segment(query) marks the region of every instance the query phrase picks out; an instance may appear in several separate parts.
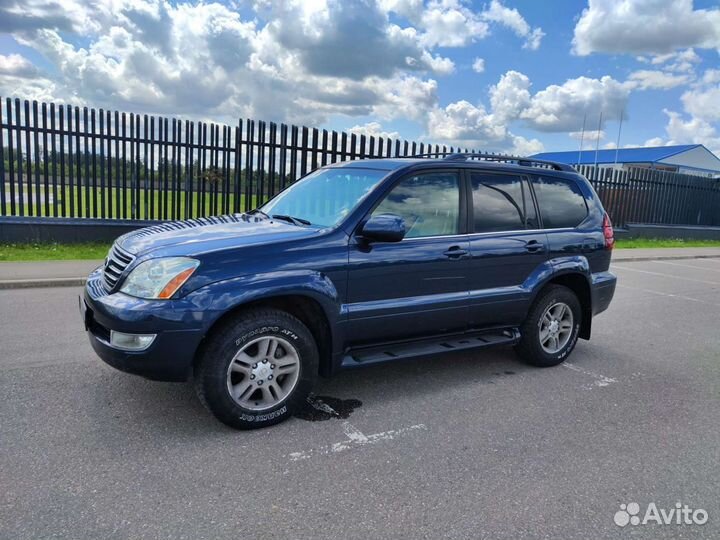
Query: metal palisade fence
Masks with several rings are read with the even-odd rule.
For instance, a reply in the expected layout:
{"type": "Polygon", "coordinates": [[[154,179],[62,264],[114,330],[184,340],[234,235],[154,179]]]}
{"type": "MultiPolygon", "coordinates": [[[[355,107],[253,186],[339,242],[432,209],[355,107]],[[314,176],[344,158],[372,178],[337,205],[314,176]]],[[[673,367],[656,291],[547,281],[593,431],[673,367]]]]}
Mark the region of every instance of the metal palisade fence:
{"type": "Polygon", "coordinates": [[[720,226],[720,178],[712,178],[639,167],[630,167],[625,169],[582,165],[576,169],[587,178],[595,189],[611,219],[616,226],[623,227],[630,223],[712,226],[720,226]]]}
{"type": "Polygon", "coordinates": [[[330,163],[369,158],[408,156],[420,153],[454,151],[450,147],[251,120],[241,120],[234,126],[50,104],[6,98],[0,109],[0,198],[0,215],[175,220],[251,210],[308,172],[330,163]]]}
{"type": "MultiPolygon", "coordinates": [[[[242,119],[235,126],[44,103],[7,98],[0,105],[0,216],[173,220],[251,210],[315,168],[338,161],[460,151],[452,147],[242,119]]],[[[720,182],[712,179],[645,169],[620,170],[583,166],[578,169],[592,182],[616,226],[631,222],[706,225],[720,225],[720,182]]]]}

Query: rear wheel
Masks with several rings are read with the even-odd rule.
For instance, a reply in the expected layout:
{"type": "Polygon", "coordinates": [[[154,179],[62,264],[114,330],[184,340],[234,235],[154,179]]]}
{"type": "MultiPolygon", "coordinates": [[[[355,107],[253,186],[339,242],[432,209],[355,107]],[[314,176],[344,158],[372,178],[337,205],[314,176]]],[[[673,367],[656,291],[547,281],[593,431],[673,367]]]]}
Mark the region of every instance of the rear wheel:
{"type": "Polygon", "coordinates": [[[268,426],[283,421],[302,408],[316,380],[318,369],[318,351],[311,333],[300,320],[285,312],[271,309],[258,309],[244,312],[226,324],[210,337],[208,344],[195,370],[195,383],[197,394],[202,402],[220,421],[235,428],[250,429],[268,426]]]}
{"type": "Polygon", "coordinates": [[[515,346],[516,351],[522,360],[535,366],[546,367],[552,366],[562,363],[569,355],[575,347],[578,337],[582,314],[581,306],[577,297],[568,287],[553,285],[545,289],[533,304],[527,318],[521,328],[521,341],[515,346]]]}

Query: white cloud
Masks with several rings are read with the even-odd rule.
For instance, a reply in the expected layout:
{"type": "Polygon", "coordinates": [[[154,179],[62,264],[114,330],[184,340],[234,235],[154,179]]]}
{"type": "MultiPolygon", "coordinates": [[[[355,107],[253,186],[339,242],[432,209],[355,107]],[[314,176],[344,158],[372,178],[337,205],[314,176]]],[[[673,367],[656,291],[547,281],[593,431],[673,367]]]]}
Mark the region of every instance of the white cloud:
{"type": "Polygon", "coordinates": [[[4,55],[0,54],[0,75],[11,76],[23,78],[35,78],[39,76],[39,71],[31,62],[21,55],[17,54],[4,55]]]}
{"type": "Polygon", "coordinates": [[[24,57],[18,54],[0,55],[0,93],[5,96],[18,96],[29,100],[46,101],[53,100],[57,89],[55,84],[43,75],[40,70],[24,57]]]}
{"type": "Polygon", "coordinates": [[[98,18],[105,16],[105,7],[103,2],[84,2],[80,0],[65,0],[61,1],[45,0],[4,0],[0,6],[0,32],[8,33],[15,32],[30,32],[41,29],[51,29],[70,32],[95,31],[99,28],[97,22],[98,18]]]}
{"type": "MultiPolygon", "coordinates": [[[[582,77],[571,79],[560,85],[551,85],[533,94],[531,90],[531,81],[525,74],[510,70],[501,76],[499,81],[489,89],[490,108],[463,100],[452,103],[444,107],[435,107],[428,115],[428,133],[431,138],[446,140],[453,143],[493,150],[515,149],[517,153],[526,154],[541,151],[542,144],[536,139],[528,140],[513,133],[510,126],[516,123],[546,132],[575,132],[570,135],[579,138],[584,116],[586,122],[585,141],[594,141],[598,134],[596,130],[601,110],[604,121],[617,119],[626,106],[630,88],[608,76],[597,79],[582,77]]],[[[600,131],[601,138],[605,137],[605,131],[600,131]]]]}
{"type": "Polygon", "coordinates": [[[720,83],[720,69],[707,69],[704,73],[701,79],[701,84],[705,84],[710,85],[720,83]]]}
{"type": "Polygon", "coordinates": [[[683,93],[681,100],[686,111],[696,118],[710,122],[715,121],[720,121],[720,82],[713,86],[705,87],[702,86],[696,89],[689,90],[683,93]]]}
{"type": "Polygon", "coordinates": [[[521,156],[528,156],[543,152],[545,148],[542,142],[536,138],[531,139],[527,139],[521,136],[513,136],[512,141],[512,145],[509,151],[511,154],[521,156]]]}
{"type": "Polygon", "coordinates": [[[490,88],[490,100],[491,106],[497,120],[503,122],[507,122],[519,118],[523,111],[529,106],[531,99],[530,89],[531,83],[528,77],[522,73],[511,70],[502,75],[498,83],[490,88]]]}
{"type": "Polygon", "coordinates": [[[424,8],[423,0],[378,0],[378,4],[385,12],[393,12],[412,21],[416,21],[421,18],[424,8]]]}
{"type": "Polygon", "coordinates": [[[407,19],[420,30],[420,42],[427,47],[462,47],[485,38],[490,34],[491,24],[496,24],[507,27],[519,37],[524,39],[524,48],[535,50],[539,47],[544,34],[541,28],[532,28],[517,9],[505,7],[499,0],[491,0],[490,5],[480,11],[474,11],[469,7],[469,3],[462,0],[429,0],[425,6],[421,0],[378,0],[380,8],[387,12],[393,12],[407,19]]]}
{"type": "Polygon", "coordinates": [[[472,69],[477,73],[483,73],[485,70],[485,61],[483,58],[477,57],[473,60],[472,69]]]}
{"type": "Polygon", "coordinates": [[[348,131],[353,134],[371,136],[378,138],[389,138],[396,139],[400,137],[399,132],[395,131],[389,132],[384,130],[381,124],[373,121],[360,125],[356,125],[350,128],[348,131]]]}
{"type": "Polygon", "coordinates": [[[389,77],[401,70],[434,71],[445,73],[452,71],[453,65],[449,59],[433,56],[421,43],[420,37],[414,27],[402,28],[389,22],[387,14],[377,4],[370,2],[348,2],[340,0],[327,0],[323,2],[308,2],[300,0],[289,0],[272,4],[268,12],[270,20],[267,28],[271,35],[283,46],[293,51],[307,71],[311,74],[358,79],[373,75],[389,77]]]}
{"type": "Polygon", "coordinates": [[[681,95],[681,100],[685,114],[663,108],[668,120],[665,130],[667,135],[667,139],[657,137],[651,142],[665,144],[703,144],[716,154],[720,153],[720,134],[717,123],[720,119],[720,70],[714,69],[707,69],[702,76],[687,90],[681,95]]]}
{"type": "Polygon", "coordinates": [[[713,126],[700,118],[694,117],[688,120],[684,120],[680,114],[673,111],[663,110],[668,117],[668,123],[666,130],[670,140],[678,143],[693,142],[700,140],[706,140],[715,136],[716,132],[713,126]]]}
{"type": "Polygon", "coordinates": [[[499,121],[481,105],[474,105],[466,101],[462,100],[450,104],[443,108],[437,107],[428,114],[428,133],[430,138],[443,141],[451,145],[489,151],[504,151],[519,155],[527,155],[541,152],[544,148],[541,142],[536,139],[529,140],[521,136],[515,135],[508,130],[506,125],[499,121]]]}
{"type": "MultiPolygon", "coordinates": [[[[606,132],[603,130],[587,130],[584,132],[580,131],[570,132],[569,137],[580,142],[583,150],[595,150],[598,145],[598,141],[604,140],[606,137],[606,132]]],[[[608,148],[608,144],[612,144],[613,148],[616,143],[607,143],[602,147],[608,148]]]]}
{"type": "Polygon", "coordinates": [[[640,56],[638,60],[642,62],[658,66],[662,65],[664,69],[677,72],[690,72],[694,70],[694,65],[700,63],[701,59],[694,50],[691,48],[680,51],[659,55],[648,58],[640,56]]]}
{"type": "Polygon", "coordinates": [[[694,10],[692,0],[589,0],[589,7],[584,9],[575,27],[573,43],[573,51],[580,55],[587,55],[595,52],[641,54],[667,54],[681,48],[694,47],[720,49],[720,9],[702,9],[694,10]]]}
{"type": "MultiPolygon", "coordinates": [[[[653,147],[662,146],[666,145],[666,144],[661,137],[655,137],[645,141],[645,143],[641,146],[646,147],[653,147]]],[[[629,146],[632,147],[638,147],[636,146],[629,146]]]]}
{"type": "Polygon", "coordinates": [[[434,107],[438,100],[437,95],[437,82],[433,80],[422,80],[415,77],[405,77],[394,80],[379,80],[367,83],[383,98],[377,100],[371,111],[382,119],[401,118],[419,120],[424,119],[429,111],[434,107]]]}
{"type": "Polygon", "coordinates": [[[660,89],[667,90],[688,83],[691,77],[686,74],[675,74],[657,70],[638,70],[630,74],[627,83],[632,88],[636,88],[640,90],[655,89],[660,89]]]}
{"type": "MultiPolygon", "coordinates": [[[[26,13],[21,18],[22,6],[17,1],[0,6],[0,25],[12,32],[16,41],[41,53],[53,67],[54,80],[29,84],[18,79],[18,71],[29,65],[14,56],[3,57],[0,93],[87,103],[108,108],[129,108],[145,112],[231,120],[240,116],[295,122],[322,123],[331,115],[421,118],[437,103],[437,83],[427,73],[448,74],[455,68],[451,60],[435,54],[421,44],[417,30],[390,23],[387,14],[373,4],[332,0],[320,2],[257,2],[254,8],[270,17],[268,24],[243,18],[237,11],[219,3],[194,4],[186,3],[171,4],[160,0],[67,2],[68,10],[55,10],[53,0],[30,0],[26,13]],[[78,45],[72,34],[83,36],[83,46],[78,45]]],[[[414,2],[405,1],[409,10],[414,2]]]]}
{"type": "Polygon", "coordinates": [[[604,121],[618,119],[626,107],[630,90],[623,84],[608,76],[597,79],[581,77],[568,80],[561,85],[551,85],[532,96],[528,107],[523,110],[520,116],[530,126],[541,131],[576,131],[581,129],[584,117],[588,126],[597,126],[601,112],[604,121]]]}
{"type": "Polygon", "coordinates": [[[499,0],[492,0],[488,9],[482,13],[482,17],[486,20],[501,24],[512,30],[518,37],[525,38],[524,48],[535,50],[539,48],[541,41],[545,34],[541,28],[532,28],[522,16],[517,9],[505,7],[499,0]]]}
{"type": "Polygon", "coordinates": [[[720,134],[716,128],[709,122],[703,119],[696,117],[684,118],[683,115],[675,111],[664,109],[663,112],[668,116],[668,122],[665,128],[667,135],[667,139],[659,137],[651,139],[644,144],[647,146],[670,145],[685,144],[702,144],[717,155],[720,154],[720,134]]]}
{"type": "Polygon", "coordinates": [[[446,0],[431,2],[419,17],[418,24],[425,31],[421,36],[422,43],[427,46],[460,47],[487,36],[489,31],[489,26],[475,13],[458,2],[446,0]]]}
{"type": "Polygon", "coordinates": [[[589,140],[596,141],[598,138],[603,140],[606,136],[606,132],[603,130],[587,130],[585,131],[578,131],[570,132],[569,135],[573,139],[586,141],[589,140]]]}

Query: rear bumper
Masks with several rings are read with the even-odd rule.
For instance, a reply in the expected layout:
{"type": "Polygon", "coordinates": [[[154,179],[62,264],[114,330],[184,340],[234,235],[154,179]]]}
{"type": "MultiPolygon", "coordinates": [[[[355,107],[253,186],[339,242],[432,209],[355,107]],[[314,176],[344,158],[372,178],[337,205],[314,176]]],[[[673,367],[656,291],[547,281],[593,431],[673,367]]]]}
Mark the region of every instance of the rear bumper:
{"type": "Polygon", "coordinates": [[[181,301],[149,301],[128,296],[121,293],[106,295],[102,288],[98,271],[90,275],[80,302],[85,304],[84,322],[91,345],[99,357],[107,364],[119,370],[155,380],[168,381],[185,381],[190,376],[196,351],[205,333],[205,323],[196,316],[192,305],[186,305],[181,301]],[[157,334],[156,338],[147,349],[140,351],[126,351],[110,346],[110,330],[140,334],[157,334]]]}
{"type": "Polygon", "coordinates": [[[615,275],[608,271],[606,272],[600,272],[592,274],[591,293],[592,299],[592,314],[594,316],[606,310],[613,298],[616,286],[617,280],[615,275]]]}

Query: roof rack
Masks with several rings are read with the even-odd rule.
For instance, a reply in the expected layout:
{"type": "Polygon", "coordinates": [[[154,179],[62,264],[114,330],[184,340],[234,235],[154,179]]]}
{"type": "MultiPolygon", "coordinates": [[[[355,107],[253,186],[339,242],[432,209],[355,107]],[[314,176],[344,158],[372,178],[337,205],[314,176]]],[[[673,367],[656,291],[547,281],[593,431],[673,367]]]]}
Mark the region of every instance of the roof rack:
{"type": "Polygon", "coordinates": [[[464,161],[475,158],[489,161],[508,162],[513,162],[521,166],[544,166],[558,171],[575,172],[574,168],[567,164],[563,163],[516,156],[498,154],[459,152],[432,152],[430,153],[417,154],[410,157],[417,158],[441,158],[446,161],[464,161]]]}

